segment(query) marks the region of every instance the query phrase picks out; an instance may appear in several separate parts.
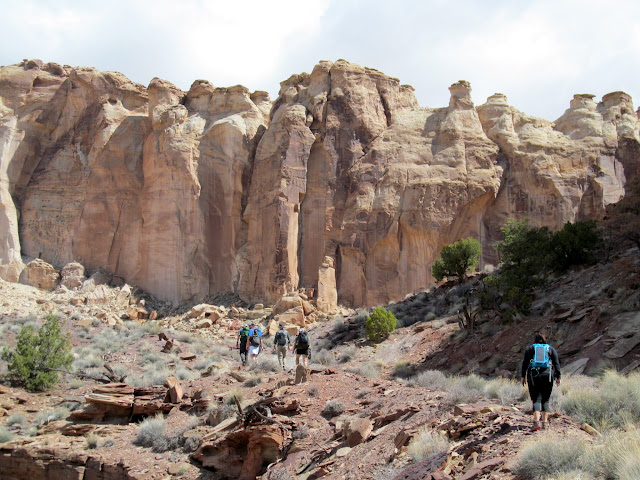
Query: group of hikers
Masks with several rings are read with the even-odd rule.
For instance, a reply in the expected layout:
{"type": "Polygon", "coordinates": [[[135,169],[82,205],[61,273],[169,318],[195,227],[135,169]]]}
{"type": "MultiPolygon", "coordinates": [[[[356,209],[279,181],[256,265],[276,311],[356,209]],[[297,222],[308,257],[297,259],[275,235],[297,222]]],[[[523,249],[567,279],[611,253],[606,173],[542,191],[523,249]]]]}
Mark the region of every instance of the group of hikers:
{"type": "MultiPolygon", "coordinates": [[[[307,366],[310,355],[310,344],[308,334],[304,328],[300,328],[292,343],[291,338],[283,323],[279,323],[279,328],[274,337],[272,353],[277,354],[278,362],[282,369],[286,369],[286,364],[287,351],[295,351],[296,355],[296,367],[302,359],[302,365],[307,366]]],[[[246,366],[249,361],[256,362],[259,355],[264,349],[261,330],[253,321],[239,329],[237,338],[236,347],[240,351],[240,355],[242,366],[246,366]]]]}
{"type": "MultiPolygon", "coordinates": [[[[536,333],[533,344],[526,348],[521,368],[521,382],[523,386],[527,385],[532,402],[533,416],[533,431],[549,428],[550,399],[554,383],[560,385],[561,372],[559,359],[557,351],[547,343],[545,336],[541,333],[536,333]]],[[[285,329],[284,324],[280,323],[279,328],[274,337],[272,353],[277,354],[279,365],[284,369],[288,350],[296,352],[296,367],[302,358],[302,363],[306,368],[310,352],[309,335],[302,327],[292,343],[289,332],[285,329]]],[[[236,346],[239,350],[242,365],[246,366],[249,360],[256,362],[259,355],[264,349],[261,329],[251,322],[241,328],[238,334],[236,346]]]]}

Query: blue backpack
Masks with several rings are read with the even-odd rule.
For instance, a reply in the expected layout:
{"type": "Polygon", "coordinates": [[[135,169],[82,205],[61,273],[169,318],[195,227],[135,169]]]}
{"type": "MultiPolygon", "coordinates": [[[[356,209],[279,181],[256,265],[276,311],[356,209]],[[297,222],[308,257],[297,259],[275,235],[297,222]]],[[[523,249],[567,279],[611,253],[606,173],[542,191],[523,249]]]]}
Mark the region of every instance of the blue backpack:
{"type": "Polygon", "coordinates": [[[546,369],[550,367],[550,356],[549,352],[550,346],[547,344],[533,344],[534,349],[534,353],[533,357],[530,362],[530,367],[533,369],[546,369]]]}

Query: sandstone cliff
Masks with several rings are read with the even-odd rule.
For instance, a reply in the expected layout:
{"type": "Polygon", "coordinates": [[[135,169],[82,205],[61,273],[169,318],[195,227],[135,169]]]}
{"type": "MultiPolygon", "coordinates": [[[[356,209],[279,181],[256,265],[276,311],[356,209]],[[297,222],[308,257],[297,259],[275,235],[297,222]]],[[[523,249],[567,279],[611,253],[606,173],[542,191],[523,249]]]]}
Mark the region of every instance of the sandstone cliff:
{"type": "Polygon", "coordinates": [[[504,95],[495,94],[483,105],[474,108],[467,81],[452,84],[448,108],[424,108],[417,105],[412,88],[377,71],[341,61],[319,63],[310,74],[294,75],[282,83],[279,97],[273,104],[264,92],[250,93],[245,87],[217,88],[205,81],[196,81],[186,94],[164,80],[154,79],[146,89],[120,74],[32,61],[0,68],[0,277],[17,282],[22,265],[21,255],[40,257],[60,268],[70,261],[79,261],[89,269],[104,268],[166,300],[187,300],[221,292],[236,292],[249,301],[274,301],[282,295],[302,287],[315,288],[321,308],[332,309],[337,301],[352,306],[381,304],[432,284],[430,267],[443,245],[472,234],[484,245],[484,263],[496,263],[491,246],[506,218],[529,217],[534,224],[559,228],[567,221],[601,217],[606,206],[623,196],[625,183],[640,170],[640,124],[629,96],[621,92],[609,93],[597,105],[590,95],[576,95],[564,115],[554,123],[528,116],[509,106],[504,95]]]}

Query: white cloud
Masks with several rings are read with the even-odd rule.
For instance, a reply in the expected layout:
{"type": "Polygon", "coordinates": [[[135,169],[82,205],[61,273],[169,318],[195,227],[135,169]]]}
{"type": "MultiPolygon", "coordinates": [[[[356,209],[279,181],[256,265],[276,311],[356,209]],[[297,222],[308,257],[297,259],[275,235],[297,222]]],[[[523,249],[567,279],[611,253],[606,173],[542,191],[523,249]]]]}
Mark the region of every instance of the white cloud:
{"type": "Polygon", "coordinates": [[[487,96],[497,91],[507,94],[512,104],[527,113],[552,119],[564,111],[574,93],[593,93],[599,96],[614,90],[625,90],[640,101],[637,79],[640,75],[640,34],[634,22],[640,17],[640,2],[633,0],[533,0],[527,2],[459,0],[455,2],[440,0],[317,0],[308,3],[295,0],[256,1],[188,0],[114,0],[107,2],[71,0],[3,0],[3,36],[6,40],[0,44],[0,64],[15,63],[26,57],[119,71],[145,85],[156,75],[186,89],[199,77],[221,86],[240,84],[277,94],[279,82],[300,71],[310,71],[319,60],[343,58],[375,68],[414,86],[421,105],[442,107],[448,103],[448,85],[462,78],[472,82],[474,102],[482,104],[487,96]]]}

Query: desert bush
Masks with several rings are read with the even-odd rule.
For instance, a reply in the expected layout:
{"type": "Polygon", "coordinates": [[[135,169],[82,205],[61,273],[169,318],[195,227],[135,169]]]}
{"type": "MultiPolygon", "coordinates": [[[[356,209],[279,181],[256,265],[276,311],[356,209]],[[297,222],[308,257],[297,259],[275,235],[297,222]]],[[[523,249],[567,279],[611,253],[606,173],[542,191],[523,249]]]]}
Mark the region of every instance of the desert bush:
{"type": "Polygon", "coordinates": [[[179,380],[184,381],[188,381],[193,380],[200,377],[199,372],[195,372],[192,370],[184,366],[178,366],[175,371],[175,375],[179,380]]]}
{"type": "Polygon", "coordinates": [[[347,330],[347,326],[342,316],[339,316],[334,319],[332,331],[334,335],[337,334],[345,332],[347,330]]]}
{"type": "Polygon", "coordinates": [[[344,349],[338,353],[337,358],[338,362],[342,363],[346,363],[350,361],[355,357],[357,350],[358,349],[354,346],[348,346],[348,347],[344,349]]]}
{"type": "Polygon", "coordinates": [[[256,386],[262,383],[262,378],[259,376],[255,376],[249,378],[242,383],[243,387],[247,388],[251,388],[256,386]]]}
{"type": "Polygon", "coordinates": [[[293,431],[292,436],[293,439],[301,439],[306,438],[309,434],[309,428],[307,425],[303,424],[297,427],[297,429],[293,431]]]}
{"type": "Polygon", "coordinates": [[[408,379],[412,377],[415,373],[415,367],[407,361],[401,361],[396,363],[393,367],[391,372],[391,376],[398,378],[408,379]]]}
{"type": "Polygon", "coordinates": [[[92,354],[80,356],[73,361],[73,369],[76,371],[83,371],[89,368],[102,367],[104,364],[104,360],[98,355],[92,353],[92,354]]]}
{"type": "Polygon", "coordinates": [[[448,399],[451,404],[464,403],[473,402],[483,395],[486,381],[474,374],[466,376],[461,376],[452,378],[447,389],[448,399]]]}
{"type": "Polygon", "coordinates": [[[362,376],[370,378],[378,378],[380,374],[382,367],[381,363],[375,362],[364,362],[351,370],[362,376]]]}
{"type": "Polygon", "coordinates": [[[367,317],[365,321],[365,329],[369,339],[375,342],[379,342],[388,337],[391,332],[395,330],[397,324],[397,320],[393,313],[382,307],[377,307],[370,316],[367,317]]]}
{"type": "Polygon", "coordinates": [[[17,425],[22,426],[26,425],[27,421],[26,417],[24,415],[20,414],[13,414],[8,417],[6,421],[6,425],[11,426],[17,425]]]}
{"type": "Polygon", "coordinates": [[[322,409],[322,414],[326,416],[333,417],[337,416],[343,413],[347,409],[343,402],[339,399],[332,399],[327,401],[323,410],[322,409]]]}
{"type": "Polygon", "coordinates": [[[607,433],[602,439],[601,443],[592,448],[587,457],[586,466],[590,469],[592,473],[600,478],[628,480],[640,478],[639,472],[636,470],[634,475],[630,475],[639,465],[636,460],[640,458],[640,431],[636,428],[632,428],[628,431],[612,431],[607,433]]]}
{"type": "Polygon", "coordinates": [[[278,362],[276,357],[272,355],[266,356],[261,354],[254,363],[252,360],[249,364],[249,370],[253,371],[276,372],[282,370],[278,362]]]}
{"type": "Polygon", "coordinates": [[[448,380],[446,376],[443,372],[436,370],[427,370],[422,372],[415,376],[413,380],[417,385],[428,388],[434,390],[445,390],[448,383],[448,380]]]}
{"type": "Polygon", "coordinates": [[[100,436],[96,434],[90,434],[85,438],[86,448],[89,449],[95,449],[99,447],[100,440],[100,436]]]}
{"type": "Polygon", "coordinates": [[[24,326],[18,334],[16,348],[13,350],[3,349],[2,359],[8,362],[8,371],[11,376],[31,390],[43,390],[49,388],[57,382],[59,376],[56,370],[70,367],[74,358],[70,353],[71,347],[70,336],[62,332],[58,318],[52,314],[48,314],[45,322],[37,331],[31,326],[24,326]]]}
{"type": "Polygon", "coordinates": [[[159,442],[164,433],[166,425],[166,421],[161,413],[157,415],[146,419],[141,422],[137,436],[134,440],[134,444],[146,447],[152,447],[157,442],[159,442]]]}
{"type": "Polygon", "coordinates": [[[569,470],[571,471],[564,472],[554,475],[545,478],[545,480],[593,480],[593,477],[589,473],[579,470],[569,470]]]}
{"type": "Polygon", "coordinates": [[[13,437],[13,433],[8,430],[4,426],[0,426],[0,444],[6,442],[11,441],[13,437]]]}
{"type": "Polygon", "coordinates": [[[437,454],[446,452],[449,448],[449,441],[442,435],[433,431],[430,427],[422,427],[413,438],[409,444],[407,452],[414,460],[418,462],[437,454]]]}
{"type": "Polygon", "coordinates": [[[372,390],[369,388],[365,388],[361,390],[360,390],[357,395],[357,398],[364,398],[368,396],[372,393],[372,390]]]}
{"type": "Polygon", "coordinates": [[[499,399],[502,405],[507,405],[523,400],[526,396],[527,390],[518,382],[501,378],[497,378],[486,382],[483,389],[483,394],[490,399],[499,399]]]}
{"type": "Polygon", "coordinates": [[[314,361],[323,365],[330,365],[334,364],[336,360],[333,353],[327,350],[322,350],[314,352],[314,361]]]}
{"type": "Polygon", "coordinates": [[[560,400],[560,407],[566,413],[581,422],[585,422],[599,429],[622,428],[631,423],[640,423],[640,373],[635,373],[628,376],[624,376],[614,371],[610,370],[604,373],[598,381],[596,390],[584,389],[580,388],[568,391],[560,400]]]}
{"type": "Polygon", "coordinates": [[[458,241],[442,248],[439,258],[433,263],[432,270],[434,278],[439,282],[445,277],[452,278],[456,277],[461,284],[467,273],[474,270],[477,266],[481,251],[481,246],[479,241],[470,237],[458,241]]]}
{"type": "Polygon", "coordinates": [[[308,388],[307,392],[310,397],[317,397],[318,395],[318,389],[316,386],[312,386],[308,388]]]}
{"type": "Polygon", "coordinates": [[[583,443],[575,439],[563,438],[549,435],[545,435],[526,446],[517,456],[514,473],[527,480],[538,480],[572,471],[580,470],[583,465],[583,456],[585,452],[585,447],[583,443]]]}
{"type": "Polygon", "coordinates": [[[147,447],[152,447],[153,451],[158,452],[162,452],[170,450],[174,450],[184,445],[185,442],[184,433],[188,430],[192,429],[199,421],[194,418],[185,426],[178,431],[170,432],[166,432],[166,422],[160,413],[156,416],[145,419],[140,425],[138,434],[134,440],[134,444],[147,447]]]}
{"type": "Polygon", "coordinates": [[[212,404],[212,407],[208,409],[209,416],[208,417],[210,426],[215,426],[228,418],[232,417],[238,413],[237,407],[236,405],[222,404],[223,405],[212,404]]]}
{"type": "Polygon", "coordinates": [[[36,425],[40,426],[54,421],[66,419],[69,415],[70,411],[65,408],[57,408],[52,410],[40,412],[36,416],[36,425]]]}
{"type": "Polygon", "coordinates": [[[242,389],[236,388],[226,394],[223,398],[224,403],[228,405],[236,405],[236,398],[239,403],[243,401],[245,394],[242,389]]]}

